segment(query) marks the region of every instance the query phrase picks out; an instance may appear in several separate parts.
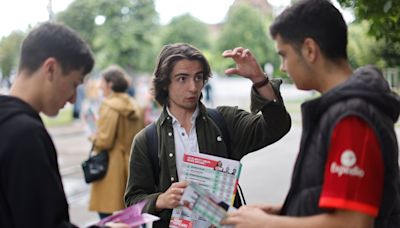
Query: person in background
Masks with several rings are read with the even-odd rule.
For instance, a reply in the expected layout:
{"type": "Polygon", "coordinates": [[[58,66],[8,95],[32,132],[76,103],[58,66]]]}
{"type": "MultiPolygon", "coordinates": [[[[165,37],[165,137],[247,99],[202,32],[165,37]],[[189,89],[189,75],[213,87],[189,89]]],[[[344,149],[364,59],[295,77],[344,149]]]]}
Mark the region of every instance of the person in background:
{"type": "Polygon", "coordinates": [[[73,118],[75,119],[79,119],[80,117],[81,112],[82,108],[82,105],[85,98],[85,91],[84,84],[80,84],[77,88],[76,102],[74,103],[73,108],[73,118]]]}
{"type": "Polygon", "coordinates": [[[128,84],[127,76],[124,70],[120,66],[113,65],[105,69],[101,74],[101,87],[104,97],[99,110],[99,118],[96,124],[96,132],[91,138],[94,145],[94,150],[97,151],[107,150],[109,154],[109,163],[108,170],[105,177],[98,181],[92,183],[90,195],[89,210],[98,212],[101,219],[108,216],[115,212],[125,208],[124,201],[124,195],[127,179],[131,144],[135,135],[144,127],[143,117],[143,113],[136,100],[127,94],[128,84]]]}
{"type": "Polygon", "coordinates": [[[205,103],[210,105],[212,108],[214,105],[214,101],[213,90],[212,86],[209,82],[207,83],[206,83],[203,90],[204,90],[205,94],[205,103]]]}
{"type": "Polygon", "coordinates": [[[76,98],[76,87],[82,83],[84,78],[93,68],[94,60],[89,46],[71,29],[60,24],[46,22],[31,30],[22,43],[18,71],[17,75],[10,91],[10,96],[0,96],[0,214],[0,227],[15,228],[35,227],[50,228],[75,227],[69,220],[68,205],[60,175],[57,159],[57,154],[52,140],[44,125],[39,113],[41,112],[48,116],[56,116],[61,108],[68,102],[74,103],[76,98]]]}
{"type": "Polygon", "coordinates": [[[366,66],[353,71],[349,65],[346,49],[347,43],[347,26],[340,12],[328,0],[303,0],[295,3],[280,14],[271,25],[270,32],[275,41],[277,51],[281,58],[281,70],[291,76],[298,89],[305,90],[315,90],[321,93],[321,96],[302,105],[303,129],[299,152],[294,169],[289,191],[283,206],[274,207],[266,205],[246,206],[230,214],[223,224],[234,225],[238,228],[266,227],[270,228],[277,227],[385,227],[389,228],[400,227],[400,182],[398,148],[394,124],[398,120],[400,109],[400,97],[391,90],[380,70],[372,66],[366,66]]]}
{"type": "MultiPolygon", "coordinates": [[[[125,197],[125,202],[127,206],[146,200],[144,211],[158,216],[162,219],[154,223],[153,227],[168,227],[173,207],[177,207],[183,191],[187,183],[179,178],[181,174],[181,166],[184,153],[204,153],[236,160],[240,160],[243,156],[273,143],[280,139],[289,131],[291,124],[291,119],[285,108],[279,89],[281,81],[269,81],[249,49],[239,48],[225,51],[223,56],[234,59],[237,67],[226,70],[226,74],[239,74],[253,82],[251,93],[251,113],[236,107],[225,106],[216,108],[226,124],[231,139],[229,143],[221,137],[221,131],[210,117],[206,108],[201,101],[203,87],[211,75],[209,63],[203,54],[198,49],[188,44],[178,43],[164,46],[160,52],[154,74],[153,83],[155,99],[163,106],[163,110],[156,122],[159,142],[159,175],[153,173],[152,163],[149,158],[146,134],[144,130],[138,133],[133,142],[128,182],[125,197]],[[228,151],[228,146],[233,149],[228,151]]],[[[210,225],[202,221],[194,221],[194,227],[207,227],[210,225]]],[[[240,204],[236,199],[236,205],[240,204]]]]}

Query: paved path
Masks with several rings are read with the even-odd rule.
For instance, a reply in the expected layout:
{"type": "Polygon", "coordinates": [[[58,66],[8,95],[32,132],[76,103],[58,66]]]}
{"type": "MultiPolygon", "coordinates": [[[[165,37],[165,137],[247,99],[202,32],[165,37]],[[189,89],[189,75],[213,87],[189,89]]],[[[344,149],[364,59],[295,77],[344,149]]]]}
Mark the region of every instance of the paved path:
{"type": "Polygon", "coordinates": [[[82,161],[86,159],[91,146],[84,131],[83,125],[79,122],[75,122],[72,124],[67,126],[55,127],[49,129],[51,135],[58,151],[58,159],[60,167],[60,171],[63,179],[64,189],[66,193],[70,207],[70,213],[71,221],[80,227],[85,227],[98,220],[97,213],[89,212],[87,208],[89,196],[89,186],[84,182],[83,175],[80,165],[82,161]]]}

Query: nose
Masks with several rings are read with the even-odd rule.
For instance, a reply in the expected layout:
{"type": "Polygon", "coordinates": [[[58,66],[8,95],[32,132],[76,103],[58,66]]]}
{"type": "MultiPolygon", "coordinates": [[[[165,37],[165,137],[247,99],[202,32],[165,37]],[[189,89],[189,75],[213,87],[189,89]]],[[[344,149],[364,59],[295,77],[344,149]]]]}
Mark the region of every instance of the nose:
{"type": "Polygon", "coordinates": [[[286,68],[283,62],[282,64],[281,62],[280,66],[280,70],[285,73],[287,73],[286,70],[286,68]]]}
{"type": "Polygon", "coordinates": [[[195,79],[191,80],[189,80],[189,84],[188,87],[189,85],[189,90],[192,91],[196,91],[197,89],[197,83],[195,79]]]}

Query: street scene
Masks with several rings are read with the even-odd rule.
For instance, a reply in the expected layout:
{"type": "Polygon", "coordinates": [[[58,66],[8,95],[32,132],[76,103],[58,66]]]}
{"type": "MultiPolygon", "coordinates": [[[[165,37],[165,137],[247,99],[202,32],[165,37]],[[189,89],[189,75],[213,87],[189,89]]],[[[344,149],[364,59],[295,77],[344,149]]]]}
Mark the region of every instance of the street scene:
{"type": "MultiPolygon", "coordinates": [[[[292,118],[292,126],[288,134],[280,140],[272,145],[244,157],[241,162],[243,166],[239,182],[244,193],[245,199],[248,204],[261,203],[278,204],[282,203],[287,192],[294,162],[297,154],[301,135],[301,118],[299,106],[302,100],[306,100],[315,95],[311,92],[298,91],[293,85],[282,84],[282,94],[292,118]]],[[[64,186],[69,202],[71,220],[78,225],[83,227],[94,223],[99,220],[97,213],[88,211],[89,185],[84,182],[82,170],[80,166],[81,162],[87,158],[91,145],[87,137],[84,124],[80,120],[76,120],[72,123],[65,126],[50,127],[49,129],[57,148],[61,174],[63,179],[64,186]]],[[[217,77],[211,78],[213,89],[215,106],[222,105],[237,105],[244,109],[249,109],[250,90],[251,82],[242,78],[217,77]]],[[[400,127],[397,127],[397,137],[400,133],[400,127]]]]}
{"type": "Polygon", "coordinates": [[[319,227],[400,227],[400,120],[400,0],[204,0],[200,1],[166,0],[3,0],[0,7],[0,228],[52,227],[111,227],[197,228],[226,227],[244,228],[319,227]]]}

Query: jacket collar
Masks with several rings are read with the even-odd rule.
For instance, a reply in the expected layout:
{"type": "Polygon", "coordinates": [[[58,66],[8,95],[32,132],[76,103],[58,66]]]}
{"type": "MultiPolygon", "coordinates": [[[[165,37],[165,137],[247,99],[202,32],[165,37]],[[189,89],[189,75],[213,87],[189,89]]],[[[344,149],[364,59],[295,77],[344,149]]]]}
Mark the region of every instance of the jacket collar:
{"type": "MultiPolygon", "coordinates": [[[[167,106],[166,105],[163,107],[163,111],[161,113],[159,118],[157,122],[161,125],[162,125],[167,121],[170,123],[172,123],[173,117],[169,114],[167,110],[167,106]]],[[[198,104],[197,109],[198,107],[198,114],[196,118],[197,118],[208,115],[207,114],[207,110],[203,103],[199,101],[198,104]]]]}

